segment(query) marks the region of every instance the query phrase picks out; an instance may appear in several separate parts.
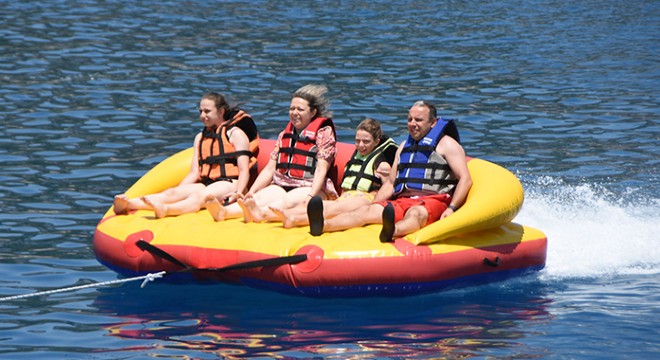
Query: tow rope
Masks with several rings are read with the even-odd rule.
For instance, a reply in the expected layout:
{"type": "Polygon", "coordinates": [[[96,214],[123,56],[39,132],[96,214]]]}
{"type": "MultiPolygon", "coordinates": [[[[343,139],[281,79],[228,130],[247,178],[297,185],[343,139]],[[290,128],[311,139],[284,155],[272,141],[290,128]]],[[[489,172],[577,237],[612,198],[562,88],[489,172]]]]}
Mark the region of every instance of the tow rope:
{"type": "Polygon", "coordinates": [[[164,276],[182,272],[195,271],[211,271],[220,272],[236,270],[243,270],[253,268],[296,264],[307,260],[307,255],[303,254],[263,259],[238,263],[219,268],[194,268],[180,261],[173,256],[161,249],[141,239],[135,243],[139,248],[155,256],[159,257],[183,268],[182,270],[171,272],[167,271],[163,271],[130,278],[120,279],[83,285],[24,294],[0,298],[0,302],[53,294],[90,288],[101,287],[135,281],[142,280],[141,288],[145,288],[146,284],[164,276]]]}

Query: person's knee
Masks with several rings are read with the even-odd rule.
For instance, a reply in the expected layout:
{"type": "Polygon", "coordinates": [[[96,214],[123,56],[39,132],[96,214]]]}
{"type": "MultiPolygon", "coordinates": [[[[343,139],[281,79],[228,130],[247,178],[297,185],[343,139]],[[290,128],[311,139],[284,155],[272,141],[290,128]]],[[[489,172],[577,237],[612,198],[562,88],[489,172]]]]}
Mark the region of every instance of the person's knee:
{"type": "Polygon", "coordinates": [[[363,216],[371,223],[376,223],[381,221],[383,212],[384,206],[377,204],[371,204],[358,208],[352,212],[357,217],[363,216]]]}
{"type": "Polygon", "coordinates": [[[408,210],[403,218],[414,219],[420,226],[424,226],[426,224],[428,217],[428,213],[426,209],[422,206],[414,206],[409,209],[408,210]]]}
{"type": "Polygon", "coordinates": [[[167,189],[166,189],[162,194],[167,197],[176,197],[178,193],[178,189],[175,187],[167,189]]]}
{"type": "Polygon", "coordinates": [[[189,193],[188,198],[196,203],[201,203],[205,202],[205,198],[207,194],[204,192],[194,192],[190,194],[189,193]]]}

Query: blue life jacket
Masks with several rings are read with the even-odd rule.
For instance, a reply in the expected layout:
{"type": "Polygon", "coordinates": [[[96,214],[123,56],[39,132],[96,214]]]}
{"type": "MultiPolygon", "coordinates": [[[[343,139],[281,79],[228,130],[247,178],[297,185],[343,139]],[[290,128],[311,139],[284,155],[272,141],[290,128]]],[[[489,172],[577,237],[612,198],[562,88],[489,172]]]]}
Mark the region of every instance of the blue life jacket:
{"type": "Polygon", "coordinates": [[[454,121],[438,118],[436,125],[432,128],[426,136],[417,142],[409,135],[401,150],[395,183],[395,196],[407,189],[412,190],[420,190],[438,193],[451,193],[458,182],[446,161],[442,156],[435,152],[436,147],[444,135],[450,136],[460,143],[459,135],[454,121]]]}

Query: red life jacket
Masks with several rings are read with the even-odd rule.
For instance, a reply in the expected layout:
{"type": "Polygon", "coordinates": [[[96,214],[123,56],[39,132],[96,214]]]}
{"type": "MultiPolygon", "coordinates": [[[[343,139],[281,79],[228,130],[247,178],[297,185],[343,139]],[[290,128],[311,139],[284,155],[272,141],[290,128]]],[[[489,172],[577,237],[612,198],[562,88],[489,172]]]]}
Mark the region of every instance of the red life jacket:
{"type": "Polygon", "coordinates": [[[257,157],[259,149],[259,138],[256,126],[252,118],[246,113],[240,110],[234,112],[233,116],[231,121],[220,126],[215,130],[207,128],[202,129],[202,137],[199,144],[199,158],[198,162],[201,182],[207,185],[220,180],[227,180],[238,179],[239,171],[237,164],[237,158],[242,155],[246,155],[250,157],[249,162],[250,169],[257,164],[257,157]],[[248,150],[242,151],[236,151],[235,147],[230,142],[227,135],[227,131],[234,127],[237,127],[244,131],[250,141],[248,150]]]}
{"type": "Polygon", "coordinates": [[[314,119],[299,133],[294,128],[291,122],[288,123],[283,135],[276,168],[281,174],[296,178],[312,179],[313,177],[317,162],[316,155],[318,152],[316,141],[319,129],[330,125],[335,134],[335,127],[331,118],[318,117],[314,119]]]}

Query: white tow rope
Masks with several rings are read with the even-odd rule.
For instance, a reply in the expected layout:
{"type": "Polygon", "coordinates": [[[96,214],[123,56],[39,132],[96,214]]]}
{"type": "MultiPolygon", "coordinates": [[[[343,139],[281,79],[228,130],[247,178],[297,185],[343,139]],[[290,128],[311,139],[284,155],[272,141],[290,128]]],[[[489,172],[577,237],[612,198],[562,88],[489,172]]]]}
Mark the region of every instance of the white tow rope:
{"type": "Polygon", "coordinates": [[[124,283],[134,281],[143,280],[141,287],[142,289],[148,283],[164,276],[168,272],[164,271],[156,273],[150,273],[146,275],[130,278],[113,280],[104,282],[87,284],[83,285],[65,288],[51,290],[19,295],[0,298],[0,302],[32,297],[79,290],[89,288],[93,288],[124,283]]]}

